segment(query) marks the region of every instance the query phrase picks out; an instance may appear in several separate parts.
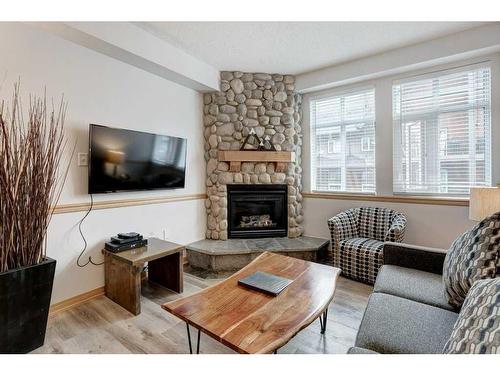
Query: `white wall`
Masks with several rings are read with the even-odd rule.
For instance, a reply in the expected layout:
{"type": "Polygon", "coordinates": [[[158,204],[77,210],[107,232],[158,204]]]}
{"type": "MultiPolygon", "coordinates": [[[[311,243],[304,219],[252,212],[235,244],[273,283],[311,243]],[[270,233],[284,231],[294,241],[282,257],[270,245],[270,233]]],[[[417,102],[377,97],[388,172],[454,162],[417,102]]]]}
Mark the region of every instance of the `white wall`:
{"type": "MultiPolygon", "coordinates": [[[[306,94],[303,103],[304,118],[303,125],[304,142],[303,151],[303,170],[304,192],[311,192],[310,143],[309,99],[314,96],[370,86],[375,87],[376,105],[376,175],[377,195],[392,195],[392,176],[393,172],[392,155],[393,144],[392,134],[393,130],[392,115],[392,85],[394,81],[407,77],[471,64],[484,62],[491,67],[492,75],[492,124],[492,179],[493,185],[500,181],[500,126],[500,109],[495,103],[500,103],[500,53],[437,66],[417,71],[375,79],[333,89],[306,94]]],[[[448,248],[453,240],[460,234],[472,226],[474,222],[468,220],[468,207],[372,202],[326,199],[306,198],[304,205],[304,215],[305,235],[328,237],[327,219],[332,216],[348,208],[363,206],[374,206],[391,208],[405,213],[408,218],[408,230],[405,237],[405,242],[434,247],[448,248]]]]}
{"type": "MultiPolygon", "coordinates": [[[[124,193],[96,196],[95,201],[103,200],[160,196],[170,196],[205,193],[205,164],[203,154],[202,98],[200,94],[192,90],[24,24],[0,23],[0,44],[3,48],[0,63],[0,97],[10,99],[14,81],[20,78],[25,107],[28,93],[42,93],[46,85],[48,98],[54,97],[56,102],[63,92],[69,104],[66,120],[66,131],[71,145],[77,140],[77,152],[88,152],[88,123],[94,123],[184,137],[188,139],[188,151],[186,188],[170,191],[124,193]]],[[[152,205],[102,210],[92,212],[83,225],[89,244],[88,254],[97,260],[103,259],[99,251],[108,237],[121,231],[134,231],[162,237],[166,228],[167,239],[185,244],[203,238],[206,226],[203,199],[152,205]]],[[[103,267],[88,266],[82,269],[76,266],[76,258],[84,245],[78,235],[77,224],[84,212],[55,215],[49,228],[48,239],[48,255],[57,260],[56,277],[52,302],[57,302],[104,285],[103,267]]],[[[66,185],[59,204],[88,202],[86,167],[78,167],[75,158],[71,163],[66,185]]]]}
{"type": "Polygon", "coordinates": [[[407,216],[408,222],[404,242],[408,243],[440,248],[448,248],[456,237],[471,227],[475,223],[468,220],[468,207],[460,206],[446,206],[376,202],[341,200],[319,199],[306,198],[304,206],[304,217],[305,235],[330,238],[327,224],[327,220],[336,214],[349,208],[365,206],[385,207],[393,209],[403,213],[407,216]]]}

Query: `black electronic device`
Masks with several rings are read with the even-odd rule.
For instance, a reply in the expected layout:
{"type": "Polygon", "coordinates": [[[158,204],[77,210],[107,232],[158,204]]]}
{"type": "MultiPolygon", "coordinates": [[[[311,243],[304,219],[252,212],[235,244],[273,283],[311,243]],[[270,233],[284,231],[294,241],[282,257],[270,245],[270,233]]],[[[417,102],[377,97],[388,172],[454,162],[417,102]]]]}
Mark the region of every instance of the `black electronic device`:
{"type": "Polygon", "coordinates": [[[123,244],[115,243],[110,241],[105,243],[105,249],[111,252],[116,253],[125,251],[141,247],[146,246],[148,242],[146,238],[141,240],[127,243],[123,244]]]}
{"type": "Polygon", "coordinates": [[[147,245],[147,239],[144,239],[142,235],[138,233],[134,232],[129,232],[127,233],[120,233],[115,236],[111,237],[111,241],[105,243],[105,249],[112,252],[116,253],[124,251],[129,250],[147,245]]]}
{"type": "Polygon", "coordinates": [[[88,190],[90,194],[124,191],[184,188],[187,150],[187,140],[183,138],[90,124],[89,129],[89,173],[88,190]]]}
{"type": "Polygon", "coordinates": [[[138,236],[130,238],[120,238],[119,236],[115,236],[111,237],[111,242],[115,244],[124,244],[133,242],[138,241],[143,239],[143,237],[142,235],[138,235],[138,236]]]}
{"type": "Polygon", "coordinates": [[[130,232],[126,233],[120,233],[116,236],[119,238],[124,239],[130,239],[137,238],[141,235],[139,233],[133,232],[130,232]]]}

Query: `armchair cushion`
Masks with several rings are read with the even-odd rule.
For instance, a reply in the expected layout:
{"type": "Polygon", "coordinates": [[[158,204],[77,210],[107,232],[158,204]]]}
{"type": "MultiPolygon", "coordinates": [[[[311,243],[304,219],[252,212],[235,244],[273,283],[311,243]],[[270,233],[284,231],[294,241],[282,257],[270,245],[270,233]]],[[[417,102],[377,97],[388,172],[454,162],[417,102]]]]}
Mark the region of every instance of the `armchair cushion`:
{"type": "Polygon", "coordinates": [[[384,241],[392,224],[392,220],[395,214],[393,210],[383,208],[371,207],[361,207],[359,210],[359,225],[358,229],[359,237],[374,239],[380,241],[384,241]]]}
{"type": "Polygon", "coordinates": [[[474,281],[500,276],[500,212],[499,212],[483,220],[471,229],[460,236],[454,241],[444,260],[443,275],[443,281],[445,285],[445,293],[450,304],[459,309],[474,281]]]}
{"type": "Polygon", "coordinates": [[[351,239],[340,241],[340,253],[342,254],[339,265],[344,275],[359,281],[370,284],[374,284],[379,270],[383,263],[383,255],[382,250],[383,246],[383,242],[367,238],[353,238],[351,239]]]}

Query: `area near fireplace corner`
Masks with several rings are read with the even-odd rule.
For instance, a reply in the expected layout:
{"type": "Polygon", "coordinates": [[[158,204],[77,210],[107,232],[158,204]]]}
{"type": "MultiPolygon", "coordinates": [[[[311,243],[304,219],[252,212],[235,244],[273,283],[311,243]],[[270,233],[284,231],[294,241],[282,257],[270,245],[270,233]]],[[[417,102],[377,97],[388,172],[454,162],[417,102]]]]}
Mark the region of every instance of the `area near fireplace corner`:
{"type": "MultiPolygon", "coordinates": [[[[221,72],[221,91],[204,94],[204,114],[205,158],[207,162],[207,224],[206,239],[227,240],[230,236],[230,222],[228,206],[228,185],[236,184],[255,185],[286,185],[286,235],[291,238],[299,237],[303,234],[301,148],[302,144],[301,113],[301,95],[295,92],[295,78],[289,75],[233,72],[221,72]],[[287,164],[285,172],[277,172],[274,163],[256,162],[241,162],[241,172],[230,172],[229,163],[218,160],[218,151],[231,150],[239,150],[245,138],[252,128],[259,137],[269,136],[271,142],[277,151],[291,151],[295,153],[295,161],[287,164]]],[[[254,215],[265,215],[269,213],[255,213],[254,215]]]]}
{"type": "Polygon", "coordinates": [[[247,265],[262,253],[268,251],[285,255],[304,260],[313,261],[329,262],[328,255],[329,240],[315,237],[302,236],[295,238],[280,237],[266,238],[240,239],[229,239],[225,241],[219,240],[201,240],[186,246],[186,251],[189,264],[189,273],[205,278],[215,278],[226,277],[247,265]]]}
{"type": "Polygon", "coordinates": [[[227,185],[228,203],[228,234],[229,238],[252,238],[275,237],[286,237],[288,222],[287,185],[283,184],[258,184],[254,185],[236,184],[227,185]]]}

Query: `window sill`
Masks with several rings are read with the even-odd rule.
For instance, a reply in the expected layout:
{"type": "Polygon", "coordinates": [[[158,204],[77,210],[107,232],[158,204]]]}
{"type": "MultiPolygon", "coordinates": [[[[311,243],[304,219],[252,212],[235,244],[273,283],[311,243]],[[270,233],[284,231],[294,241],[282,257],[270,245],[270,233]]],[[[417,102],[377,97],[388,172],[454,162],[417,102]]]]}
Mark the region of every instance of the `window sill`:
{"type": "Polygon", "coordinates": [[[469,198],[432,197],[412,196],[385,196],[370,194],[362,194],[364,193],[356,194],[334,193],[312,192],[303,192],[302,194],[304,198],[319,199],[348,200],[361,201],[389,202],[394,203],[420,204],[429,205],[458,206],[469,206],[469,198]]]}

